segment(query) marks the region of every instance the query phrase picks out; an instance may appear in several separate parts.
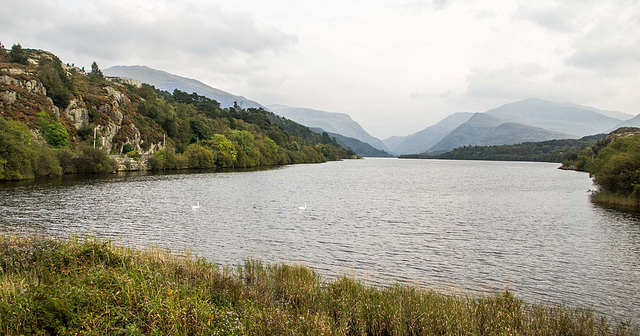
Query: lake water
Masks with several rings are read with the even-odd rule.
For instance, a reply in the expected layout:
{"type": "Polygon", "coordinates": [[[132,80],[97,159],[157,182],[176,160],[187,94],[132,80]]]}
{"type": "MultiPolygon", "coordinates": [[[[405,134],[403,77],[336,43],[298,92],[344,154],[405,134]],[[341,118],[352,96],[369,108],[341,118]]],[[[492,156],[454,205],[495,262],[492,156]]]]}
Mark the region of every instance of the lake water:
{"type": "Polygon", "coordinates": [[[556,169],[559,165],[540,163],[376,159],[367,159],[309,165],[294,165],[268,170],[245,172],[117,176],[85,178],[69,177],[25,183],[0,183],[0,227],[6,231],[27,229],[62,235],[89,233],[138,246],[154,245],[180,252],[187,249],[224,265],[234,265],[246,258],[258,258],[268,262],[291,262],[309,265],[328,278],[343,274],[357,277],[368,284],[383,285],[398,282],[436,287],[448,286],[485,293],[507,288],[531,302],[553,302],[592,308],[607,315],[640,321],[640,219],[638,215],[604,208],[590,203],[588,190],[593,187],[587,174],[556,169]],[[305,202],[309,203],[306,211],[297,210],[305,202]],[[198,210],[190,207],[197,203],[201,204],[198,210]]]}

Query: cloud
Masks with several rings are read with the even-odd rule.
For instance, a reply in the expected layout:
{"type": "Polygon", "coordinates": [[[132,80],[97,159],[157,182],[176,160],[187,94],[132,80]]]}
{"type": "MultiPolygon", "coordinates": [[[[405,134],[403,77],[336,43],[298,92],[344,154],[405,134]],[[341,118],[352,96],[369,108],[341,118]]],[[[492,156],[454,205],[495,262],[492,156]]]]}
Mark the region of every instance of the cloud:
{"type": "Polygon", "coordinates": [[[632,17],[626,18],[622,14],[617,21],[620,24],[598,24],[582,36],[574,41],[572,45],[572,53],[564,59],[565,63],[570,66],[597,71],[604,75],[624,76],[637,74],[640,69],[640,35],[640,22],[632,23],[636,20],[632,17]]]}
{"type": "Polygon", "coordinates": [[[568,32],[573,30],[573,25],[571,20],[574,13],[570,8],[555,4],[551,5],[542,5],[538,2],[534,2],[530,3],[526,3],[519,6],[515,15],[516,18],[524,19],[551,31],[558,32],[568,32]]]}
{"type": "Polygon", "coordinates": [[[0,30],[4,33],[9,32],[15,39],[28,40],[39,47],[55,44],[55,50],[64,49],[77,55],[115,61],[157,59],[165,55],[167,59],[177,57],[182,61],[210,61],[214,64],[241,62],[248,66],[261,54],[281,52],[297,42],[297,36],[283,32],[254,18],[248,14],[223,11],[220,7],[206,2],[184,1],[149,1],[135,2],[119,0],[72,3],[60,1],[51,3],[27,0],[8,2],[0,15],[0,30]]]}

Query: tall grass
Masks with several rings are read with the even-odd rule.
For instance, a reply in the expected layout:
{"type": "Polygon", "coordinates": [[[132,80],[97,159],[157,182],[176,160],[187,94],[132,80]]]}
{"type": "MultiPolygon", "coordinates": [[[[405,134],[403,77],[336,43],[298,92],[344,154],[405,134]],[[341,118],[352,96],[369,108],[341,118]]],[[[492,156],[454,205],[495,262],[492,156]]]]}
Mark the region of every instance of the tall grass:
{"type": "Polygon", "coordinates": [[[630,210],[640,210],[640,200],[633,196],[624,196],[604,191],[597,191],[592,194],[591,198],[593,202],[604,205],[630,210]]]}
{"type": "Polygon", "coordinates": [[[431,335],[639,335],[639,331],[624,323],[612,322],[587,310],[525,303],[508,292],[482,297],[446,295],[410,286],[397,285],[386,288],[367,287],[353,279],[344,277],[328,282],[322,281],[317,273],[308,267],[285,265],[268,265],[256,260],[248,260],[234,269],[221,268],[210,262],[190,255],[178,256],[155,249],[136,250],[93,239],[64,239],[45,237],[0,236],[0,334],[15,335],[27,334],[96,335],[431,335]]]}

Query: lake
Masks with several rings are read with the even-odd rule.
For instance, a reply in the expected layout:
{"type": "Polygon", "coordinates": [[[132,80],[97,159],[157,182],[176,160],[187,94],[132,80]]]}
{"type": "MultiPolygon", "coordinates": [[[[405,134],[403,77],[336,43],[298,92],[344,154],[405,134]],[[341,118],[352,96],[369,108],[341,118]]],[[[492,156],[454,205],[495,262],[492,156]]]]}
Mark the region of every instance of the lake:
{"type": "Polygon", "coordinates": [[[511,162],[367,159],[283,167],[256,171],[184,174],[124,175],[83,178],[76,177],[0,184],[0,228],[5,231],[28,230],[64,235],[88,233],[136,246],[154,245],[180,253],[187,249],[223,265],[234,265],[248,258],[258,258],[267,262],[301,263],[312,267],[328,279],[343,274],[357,277],[370,285],[385,285],[397,282],[480,293],[490,293],[507,288],[530,302],[552,302],[592,308],[607,315],[640,321],[640,216],[601,207],[590,203],[588,190],[593,188],[590,177],[585,173],[557,170],[558,164],[511,162]],[[308,205],[306,210],[297,210],[305,201],[308,205]]]}

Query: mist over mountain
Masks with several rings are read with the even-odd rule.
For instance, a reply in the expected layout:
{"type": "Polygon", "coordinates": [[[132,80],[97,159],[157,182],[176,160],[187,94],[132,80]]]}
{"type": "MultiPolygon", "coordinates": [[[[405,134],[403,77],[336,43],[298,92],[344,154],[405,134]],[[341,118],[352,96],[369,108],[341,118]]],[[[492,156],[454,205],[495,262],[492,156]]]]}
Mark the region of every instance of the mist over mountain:
{"type": "Polygon", "coordinates": [[[114,66],[102,71],[107,76],[132,78],[151,85],[161,90],[172,92],[176,89],[189,93],[196,93],[218,101],[223,108],[234,106],[235,101],[243,108],[255,108],[264,107],[260,104],[241,96],[236,95],[217,89],[197,80],[179,76],[163,71],[154,69],[144,66],[114,66]]]}
{"type": "Polygon", "coordinates": [[[640,127],[640,114],[636,116],[627,120],[625,120],[618,124],[614,129],[616,129],[622,127],[640,127]]]}
{"type": "Polygon", "coordinates": [[[536,142],[555,139],[561,139],[574,138],[576,137],[563,133],[550,131],[542,128],[534,127],[507,121],[494,117],[486,113],[475,113],[468,121],[457,128],[447,135],[439,142],[430,148],[428,152],[444,152],[459,147],[472,145],[473,146],[506,145],[527,142],[536,142]]]}
{"type": "Polygon", "coordinates": [[[534,127],[542,128],[550,131],[564,133],[574,137],[579,137],[606,132],[620,123],[622,119],[614,118],[610,116],[615,115],[624,117],[626,114],[619,112],[603,111],[598,109],[571,103],[559,103],[538,99],[525,99],[525,100],[503,105],[497,108],[487,111],[486,114],[504,120],[534,127]]]}
{"type": "Polygon", "coordinates": [[[473,115],[473,113],[463,112],[459,112],[451,115],[434,125],[426,128],[420,131],[404,137],[391,137],[383,141],[392,153],[401,154],[423,153],[427,151],[451,132],[461,125],[468,121],[473,115]]]}
{"type": "Polygon", "coordinates": [[[268,105],[267,108],[279,115],[311,128],[320,128],[331,133],[336,133],[348,137],[354,138],[369,144],[378,150],[389,151],[383,142],[379,139],[371,135],[365,130],[347,114],[343,113],[329,112],[307,108],[293,107],[282,105],[268,105]]]}

